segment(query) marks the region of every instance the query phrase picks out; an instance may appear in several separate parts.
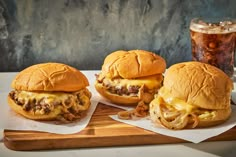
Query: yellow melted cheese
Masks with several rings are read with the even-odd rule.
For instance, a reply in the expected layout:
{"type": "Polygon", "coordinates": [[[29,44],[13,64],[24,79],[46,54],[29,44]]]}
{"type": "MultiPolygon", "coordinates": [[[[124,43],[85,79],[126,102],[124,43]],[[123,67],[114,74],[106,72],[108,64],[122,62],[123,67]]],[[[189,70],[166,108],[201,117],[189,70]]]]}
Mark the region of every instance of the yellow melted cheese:
{"type": "MultiPolygon", "coordinates": [[[[68,111],[66,110],[71,107],[75,109],[77,111],[81,111],[86,110],[88,109],[90,105],[90,100],[91,94],[86,88],[79,91],[71,93],[59,92],[36,92],[20,91],[16,91],[17,97],[19,101],[28,102],[36,101],[35,102],[35,103],[40,102],[42,99],[46,105],[47,104],[48,104],[51,110],[57,109],[55,107],[56,104],[62,104],[62,106],[61,106],[64,111],[68,111]],[[83,103],[84,104],[80,104],[80,102],[78,102],[77,94],[79,94],[80,99],[83,103]],[[69,98],[70,100],[70,101],[69,105],[65,103],[69,98]]],[[[43,112],[43,110],[41,114],[45,114],[43,112]]]]}
{"type": "Polygon", "coordinates": [[[214,117],[215,116],[215,112],[213,111],[201,109],[196,106],[191,105],[180,99],[172,97],[168,91],[163,87],[159,90],[158,94],[162,97],[164,101],[162,101],[159,97],[157,100],[158,102],[156,103],[164,103],[166,106],[168,108],[181,111],[182,110],[189,114],[193,113],[197,113],[199,115],[198,118],[202,119],[206,119],[210,117],[214,117]]]}
{"type": "Polygon", "coordinates": [[[37,101],[35,102],[41,101],[39,100],[45,99],[45,103],[50,104],[54,102],[64,102],[67,98],[68,100],[69,95],[72,96],[72,94],[69,94],[61,92],[32,92],[24,91],[20,91],[18,94],[18,98],[20,99],[24,99],[30,101],[32,101],[34,99],[37,101]]]}
{"type": "Polygon", "coordinates": [[[133,79],[128,79],[118,78],[116,79],[104,78],[104,82],[108,82],[113,86],[128,86],[126,87],[133,86],[140,86],[145,85],[148,89],[152,89],[159,88],[161,85],[163,78],[164,77],[160,74],[158,75],[156,75],[144,77],[133,79]]]}

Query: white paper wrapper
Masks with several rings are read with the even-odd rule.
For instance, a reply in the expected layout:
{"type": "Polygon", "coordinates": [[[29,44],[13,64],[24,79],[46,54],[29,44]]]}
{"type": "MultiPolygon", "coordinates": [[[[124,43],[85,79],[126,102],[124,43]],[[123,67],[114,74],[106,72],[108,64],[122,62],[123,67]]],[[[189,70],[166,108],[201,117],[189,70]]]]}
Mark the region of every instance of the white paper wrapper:
{"type": "MultiPolygon", "coordinates": [[[[236,106],[234,105],[232,105],[232,114],[229,120],[222,124],[217,126],[206,128],[193,129],[181,130],[175,130],[177,131],[167,129],[163,127],[158,127],[152,123],[150,119],[146,118],[141,119],[137,120],[122,120],[117,117],[117,115],[111,115],[110,117],[115,120],[135,126],[148,130],[161,134],[169,136],[174,137],[195,143],[199,143],[207,139],[218,135],[232,128],[236,125],[236,106]]],[[[236,102],[236,85],[234,81],[234,89],[231,94],[231,97],[234,102],[236,102]]],[[[107,102],[102,102],[105,103],[107,102]]]]}
{"type": "Polygon", "coordinates": [[[46,122],[40,121],[36,121],[27,119],[17,114],[13,111],[10,108],[7,104],[7,97],[8,93],[0,93],[0,99],[1,111],[5,111],[0,113],[0,127],[1,129],[18,130],[30,130],[47,132],[61,134],[71,134],[76,133],[82,130],[86,127],[89,122],[92,115],[98,103],[99,102],[91,98],[91,106],[87,113],[87,114],[84,118],[79,121],[73,122],[74,123],[62,124],[57,124],[56,122],[52,122],[44,121],[46,122]]]}
{"type": "Polygon", "coordinates": [[[193,129],[179,130],[170,130],[160,126],[160,127],[155,126],[148,118],[146,118],[135,120],[122,120],[117,117],[117,115],[111,115],[110,117],[115,120],[135,126],[148,130],[161,134],[186,140],[194,143],[198,143],[203,141],[207,139],[218,135],[230,129],[236,125],[236,106],[232,106],[232,115],[230,119],[224,123],[220,125],[212,127],[206,128],[193,129]]]}

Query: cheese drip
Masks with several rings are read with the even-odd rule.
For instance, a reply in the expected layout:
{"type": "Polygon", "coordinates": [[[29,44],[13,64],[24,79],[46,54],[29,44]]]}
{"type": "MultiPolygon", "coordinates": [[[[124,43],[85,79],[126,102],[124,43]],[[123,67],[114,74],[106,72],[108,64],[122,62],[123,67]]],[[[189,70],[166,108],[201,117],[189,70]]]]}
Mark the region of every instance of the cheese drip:
{"type": "Polygon", "coordinates": [[[105,77],[103,81],[106,82],[110,82],[108,83],[112,86],[120,87],[125,86],[127,87],[132,86],[140,86],[140,88],[143,84],[144,85],[149,89],[155,89],[160,87],[162,82],[163,78],[162,74],[157,74],[159,75],[155,75],[144,77],[132,79],[117,78],[113,79],[105,77]]]}
{"type": "Polygon", "coordinates": [[[200,119],[207,119],[215,117],[215,111],[205,109],[201,108],[198,107],[190,104],[178,98],[176,98],[172,97],[170,93],[166,88],[162,87],[159,91],[159,96],[161,96],[163,98],[164,102],[159,102],[162,100],[158,99],[157,101],[160,101],[156,103],[165,103],[165,106],[171,111],[183,111],[187,113],[188,114],[195,113],[198,117],[200,119]]]}
{"type": "MultiPolygon", "coordinates": [[[[69,112],[68,109],[71,108],[76,112],[78,112],[86,110],[89,108],[91,94],[86,88],[72,93],[60,92],[38,92],[18,91],[14,92],[16,93],[15,96],[17,97],[18,101],[24,104],[30,103],[31,104],[34,106],[42,104],[42,100],[43,102],[43,104],[47,104],[51,112],[52,111],[58,106],[62,107],[63,112],[69,112]]],[[[40,111],[35,111],[36,114],[44,114],[44,112],[40,111]]]]}

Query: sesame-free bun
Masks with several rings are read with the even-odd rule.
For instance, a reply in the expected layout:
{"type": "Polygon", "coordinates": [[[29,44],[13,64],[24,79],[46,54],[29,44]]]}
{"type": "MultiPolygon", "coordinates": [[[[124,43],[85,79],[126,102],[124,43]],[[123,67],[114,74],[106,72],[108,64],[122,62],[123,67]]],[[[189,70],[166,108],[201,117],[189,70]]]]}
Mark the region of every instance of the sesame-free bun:
{"type": "Polygon", "coordinates": [[[190,104],[201,108],[210,109],[225,109],[230,107],[230,100],[231,92],[233,88],[233,83],[231,79],[221,70],[211,65],[203,63],[197,62],[185,62],[183,63],[179,63],[172,66],[166,71],[163,85],[169,92],[170,96],[178,98],[190,104]]]}
{"type": "Polygon", "coordinates": [[[228,120],[232,112],[232,110],[229,106],[229,108],[220,110],[215,110],[215,116],[212,118],[205,118],[199,119],[199,124],[197,126],[198,128],[205,127],[213,126],[223,123],[227,120],[228,120]]]}
{"type": "Polygon", "coordinates": [[[42,64],[37,64],[29,67],[20,72],[13,81],[11,85],[11,87],[17,90],[32,91],[61,91],[68,92],[77,91],[89,85],[87,78],[78,70],[70,66],[60,63],[40,63],[42,64]]]}
{"type": "Polygon", "coordinates": [[[8,103],[11,108],[17,113],[29,119],[36,120],[56,120],[64,122],[71,122],[77,120],[79,120],[85,116],[91,104],[90,100],[91,96],[90,91],[86,88],[89,84],[87,79],[85,75],[75,68],[61,63],[41,63],[29,67],[19,72],[17,76],[13,80],[11,85],[13,89],[8,95],[8,103]]]}
{"type": "Polygon", "coordinates": [[[231,96],[231,92],[233,88],[233,83],[231,79],[222,71],[214,66],[204,63],[191,61],[189,62],[177,63],[168,68],[166,71],[164,79],[163,84],[155,98],[150,104],[150,119],[155,123],[160,123],[164,126],[170,129],[182,129],[190,127],[193,128],[214,126],[222,123],[226,121],[230,116],[232,111],[231,106],[230,100],[231,96]],[[168,117],[168,115],[174,115],[172,118],[168,117]]]}
{"type": "Polygon", "coordinates": [[[166,63],[164,59],[158,55],[155,54],[144,50],[133,50],[127,51],[119,50],[121,51],[116,51],[110,54],[105,58],[104,63],[102,67],[102,73],[107,74],[105,75],[111,78],[113,78],[120,77],[128,79],[136,78],[140,77],[153,75],[158,74],[160,74],[164,72],[166,68],[166,63]]]}
{"type": "Polygon", "coordinates": [[[108,55],[105,59],[100,73],[95,83],[95,87],[99,94],[108,100],[116,104],[123,105],[137,105],[139,101],[143,101],[148,104],[154,97],[154,95],[159,88],[161,87],[163,78],[162,74],[166,68],[166,63],[164,59],[160,56],[154,53],[148,51],[142,50],[132,50],[128,51],[120,50],[112,53],[108,55]],[[127,92],[129,87],[138,87],[139,89],[138,93],[135,94],[127,92]],[[122,89],[120,93],[115,91],[120,88],[124,88],[126,92],[122,91],[122,89]]]}

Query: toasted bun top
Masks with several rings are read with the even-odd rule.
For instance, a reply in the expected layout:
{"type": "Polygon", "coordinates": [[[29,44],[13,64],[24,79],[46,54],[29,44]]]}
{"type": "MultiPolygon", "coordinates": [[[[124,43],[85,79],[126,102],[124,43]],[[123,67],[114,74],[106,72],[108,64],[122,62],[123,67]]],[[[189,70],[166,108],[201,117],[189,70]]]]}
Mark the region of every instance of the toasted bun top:
{"type": "Polygon", "coordinates": [[[169,91],[171,96],[181,99],[192,105],[207,109],[225,109],[230,107],[230,100],[231,92],[233,88],[233,82],[224,72],[217,68],[208,64],[197,62],[184,62],[173,65],[167,70],[165,74],[164,83],[163,87],[169,91]]]}
{"type": "Polygon", "coordinates": [[[37,64],[29,67],[25,69],[18,74],[13,81],[11,85],[11,87],[17,90],[34,91],[63,91],[68,92],[77,91],[89,85],[88,81],[84,74],[83,74],[78,70],[74,68],[64,64],[58,63],[43,63],[41,64],[37,64]]]}
{"type": "Polygon", "coordinates": [[[121,51],[117,51],[110,54],[105,58],[104,63],[102,67],[102,73],[104,73],[106,77],[114,78],[119,77],[130,79],[135,78],[152,75],[159,74],[164,72],[166,68],[166,64],[165,60],[161,57],[153,53],[147,51],[141,50],[135,50],[127,51],[119,50],[121,51]]]}

